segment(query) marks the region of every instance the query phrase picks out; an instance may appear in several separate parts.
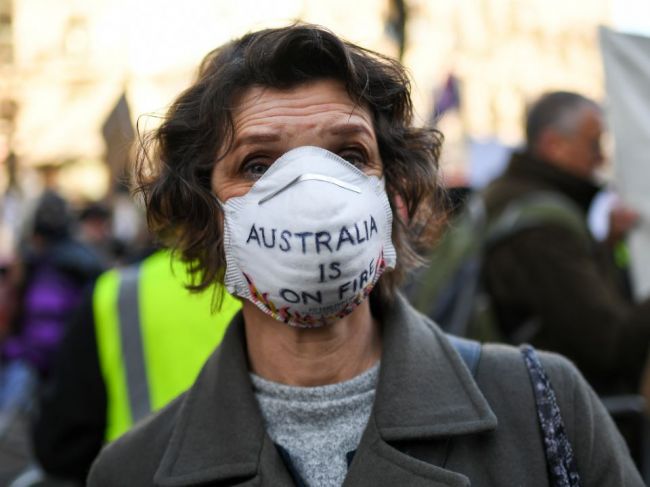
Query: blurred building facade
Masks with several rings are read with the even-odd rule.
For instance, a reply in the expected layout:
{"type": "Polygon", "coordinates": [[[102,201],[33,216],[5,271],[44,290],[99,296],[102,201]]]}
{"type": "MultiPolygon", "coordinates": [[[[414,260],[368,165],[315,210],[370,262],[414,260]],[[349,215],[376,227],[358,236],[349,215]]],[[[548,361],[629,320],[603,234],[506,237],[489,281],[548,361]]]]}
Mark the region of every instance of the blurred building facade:
{"type": "Polygon", "coordinates": [[[453,74],[458,81],[459,109],[441,118],[440,127],[447,137],[443,163],[451,173],[463,171],[470,158],[471,146],[465,142],[469,139],[491,141],[513,146],[519,144],[523,137],[522,125],[527,104],[545,91],[560,89],[574,90],[600,100],[603,94],[603,77],[596,26],[611,23],[611,11],[614,0],[601,0],[568,2],[560,0],[462,0],[455,2],[431,2],[424,0],[412,0],[411,50],[405,60],[412,67],[415,79],[430,83],[419,90],[419,106],[433,107],[432,86],[442,86],[446,75],[453,74]]]}
{"type": "MultiPolygon", "coordinates": [[[[413,75],[416,107],[420,121],[427,121],[433,108],[434,87],[441,85],[451,72],[459,80],[460,110],[443,118],[440,126],[447,135],[449,149],[445,154],[446,164],[463,165],[462,141],[468,137],[492,137],[512,143],[521,139],[521,122],[526,103],[545,89],[574,89],[600,99],[604,88],[596,34],[597,24],[610,24],[612,0],[458,0],[453,2],[424,0],[331,0],[228,1],[186,0],[181,3],[164,0],[0,0],[0,160],[6,161],[11,152],[15,153],[24,186],[30,191],[30,168],[40,164],[71,162],[64,165],[60,182],[64,193],[97,199],[110,190],[111,169],[106,165],[105,123],[120,101],[127,104],[131,125],[146,129],[158,123],[158,117],[141,114],[161,114],[176,94],[187,86],[203,54],[218,45],[251,29],[284,24],[300,19],[325,25],[352,41],[394,56],[400,52],[393,23],[395,13],[404,7],[406,24],[403,60],[413,75]]],[[[10,184],[6,169],[0,176],[0,190],[10,184]]]]}

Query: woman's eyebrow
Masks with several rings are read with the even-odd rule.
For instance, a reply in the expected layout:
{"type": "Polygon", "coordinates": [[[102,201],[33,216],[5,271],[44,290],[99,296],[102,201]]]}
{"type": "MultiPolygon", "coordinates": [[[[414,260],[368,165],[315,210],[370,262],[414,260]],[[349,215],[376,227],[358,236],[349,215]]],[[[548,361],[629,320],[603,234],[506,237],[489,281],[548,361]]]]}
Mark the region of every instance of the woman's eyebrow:
{"type": "Polygon", "coordinates": [[[360,133],[364,134],[374,139],[374,134],[370,128],[367,124],[351,122],[345,122],[336,124],[330,127],[329,132],[334,135],[352,135],[360,133]]]}
{"type": "Polygon", "coordinates": [[[256,133],[248,133],[236,138],[234,143],[233,148],[237,148],[244,145],[251,145],[263,143],[277,142],[281,140],[281,135],[276,132],[260,132],[256,133]]]}

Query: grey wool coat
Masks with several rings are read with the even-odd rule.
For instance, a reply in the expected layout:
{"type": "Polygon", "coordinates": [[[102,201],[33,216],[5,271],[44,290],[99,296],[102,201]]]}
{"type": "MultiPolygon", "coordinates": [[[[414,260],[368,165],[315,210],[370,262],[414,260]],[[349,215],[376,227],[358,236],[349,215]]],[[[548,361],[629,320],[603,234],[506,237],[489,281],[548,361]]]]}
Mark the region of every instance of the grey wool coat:
{"type": "MultiPolygon", "coordinates": [[[[530,379],[518,349],[494,345],[484,346],[475,379],[442,332],[400,297],[382,315],[383,355],[373,411],[347,475],[344,486],[548,486],[548,476],[530,379]]],[[[292,486],[294,482],[275,445],[266,433],[249,378],[242,318],[236,316],[219,348],[214,352],[191,389],[103,450],[90,471],[90,487],[129,486],[292,486]]],[[[539,355],[553,384],[575,454],[583,486],[643,486],[642,482],[624,443],[605,410],[577,370],[561,356],[543,353],[539,355]]]]}

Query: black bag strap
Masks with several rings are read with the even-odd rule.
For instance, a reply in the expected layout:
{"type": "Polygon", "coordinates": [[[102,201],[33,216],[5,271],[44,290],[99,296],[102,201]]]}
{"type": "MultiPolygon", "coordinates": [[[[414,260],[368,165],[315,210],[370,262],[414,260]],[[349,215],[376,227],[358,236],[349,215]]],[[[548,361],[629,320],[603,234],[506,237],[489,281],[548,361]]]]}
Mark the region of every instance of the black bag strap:
{"type": "Polygon", "coordinates": [[[554,390],[550,381],[533,347],[529,345],[521,345],[521,351],[530,376],[536,404],[538,420],[542,435],[546,458],[551,484],[556,487],[579,487],[581,484],[571,444],[568,438],[554,390]]]}

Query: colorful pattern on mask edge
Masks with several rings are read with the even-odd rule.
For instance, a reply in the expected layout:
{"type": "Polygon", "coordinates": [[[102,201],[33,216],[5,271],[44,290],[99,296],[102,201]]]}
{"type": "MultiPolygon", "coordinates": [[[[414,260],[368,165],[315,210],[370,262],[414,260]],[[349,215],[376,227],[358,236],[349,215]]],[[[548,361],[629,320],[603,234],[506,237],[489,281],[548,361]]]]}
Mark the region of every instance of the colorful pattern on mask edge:
{"type": "Polygon", "coordinates": [[[304,328],[310,328],[327,325],[339,320],[348,315],[368,297],[374,286],[386,267],[383,251],[383,248],[377,260],[376,279],[370,282],[353,297],[346,305],[343,309],[336,313],[325,316],[319,316],[308,314],[302,314],[296,311],[292,311],[290,306],[278,307],[268,296],[269,293],[260,291],[255,285],[254,281],[251,276],[242,271],[242,273],[247,282],[252,301],[257,304],[261,304],[267,313],[275,319],[282,322],[304,328]]]}

